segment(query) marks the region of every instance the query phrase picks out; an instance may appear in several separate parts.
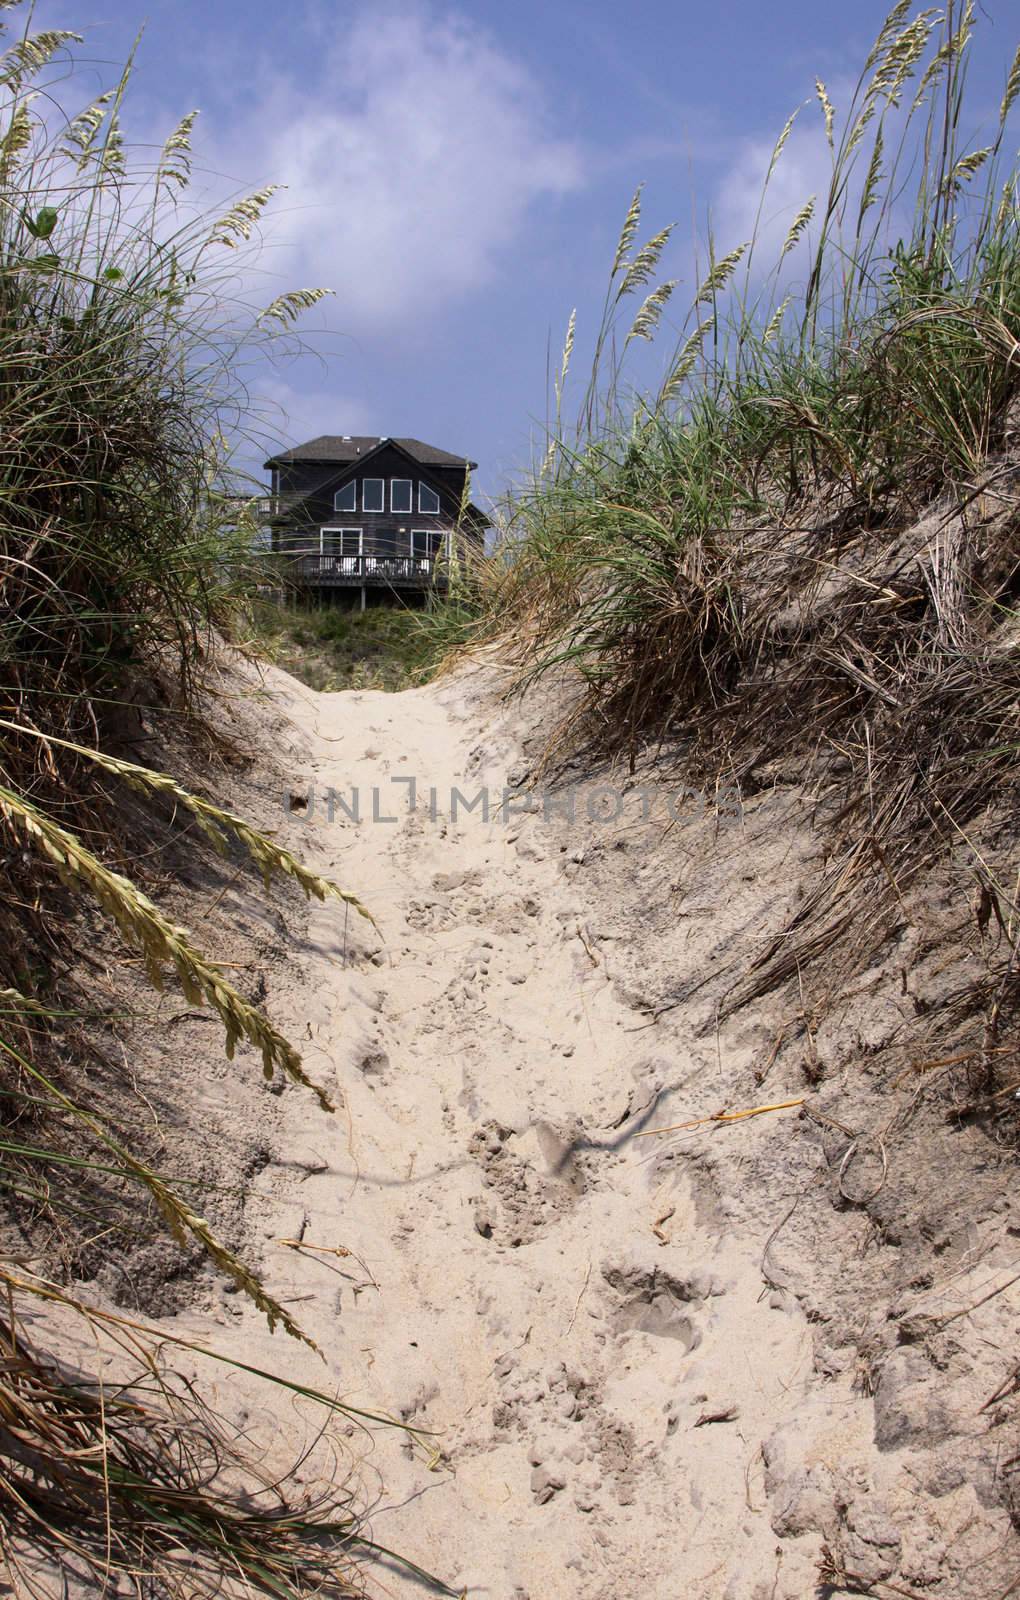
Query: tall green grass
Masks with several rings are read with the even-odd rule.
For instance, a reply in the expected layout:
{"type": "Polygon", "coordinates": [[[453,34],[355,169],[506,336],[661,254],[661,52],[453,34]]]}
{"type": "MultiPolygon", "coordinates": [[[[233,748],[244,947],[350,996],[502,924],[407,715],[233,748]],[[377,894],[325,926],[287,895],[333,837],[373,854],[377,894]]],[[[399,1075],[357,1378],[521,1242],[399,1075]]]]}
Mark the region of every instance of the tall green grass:
{"type": "Polygon", "coordinates": [[[327,692],[367,689],[394,692],[413,686],[426,676],[435,652],[435,641],[427,612],[396,603],[371,606],[362,612],[337,605],[316,605],[299,599],[278,601],[262,598],[249,605],[246,616],[247,630],[235,626],[232,636],[316,690],[327,692]]]}
{"type": "MultiPolygon", "coordinates": [[[[35,1239],[96,1225],[76,1210],[100,1198],[103,1229],[127,1239],[140,1222],[165,1228],[182,1250],[201,1252],[287,1334],[306,1337],[290,1314],[209,1227],[189,1190],[133,1146],[130,1117],[97,1102],[88,1035],[74,1020],[90,999],[53,971],[73,955],[74,920],[90,904],[158,988],[168,979],[221,1020],[228,1056],[241,1041],[255,1046],[267,1078],[279,1073],[331,1103],[306,1074],[297,1050],[233,984],[224,967],[111,860],[122,852],[122,798],[136,792],[168,828],[182,814],[209,848],[241,847],[265,879],[278,872],[320,899],[335,893],[368,916],[354,896],[313,874],[250,824],[114,751],[142,701],[199,720],[201,676],[218,629],[229,625],[249,593],[252,528],[237,504],[224,440],[236,432],[246,404],[240,365],[324,292],[300,289],[263,308],[246,304],[232,259],[253,237],[273,189],[237,199],[223,215],[202,216],[189,201],[192,113],[177,125],[155,160],[125,146],[120,122],[130,74],[74,115],[57,112],[74,83],[72,33],[31,30],[32,7],[0,58],[0,950],[0,1207],[35,1239]],[[51,70],[61,86],[57,100],[46,93],[51,70]]],[[[0,1257],[0,1334],[6,1353],[0,1365],[0,1552],[16,1592],[37,1592],[33,1552],[49,1559],[51,1577],[182,1597],[232,1584],[278,1596],[362,1593],[355,1550],[363,1550],[355,1504],[342,1482],[315,1503],[293,1485],[270,1483],[244,1441],[231,1439],[197,1388],[175,1383],[158,1354],[159,1338],[127,1319],[86,1306],[39,1267],[0,1257]],[[59,1365],[40,1305],[80,1318],[88,1345],[119,1345],[118,1383],[59,1365]]],[[[331,1414],[371,1421],[310,1389],[302,1396],[331,1414]]]]}
{"type": "Polygon", "coordinates": [[[820,81],[810,108],[831,175],[824,193],[803,198],[771,263],[763,261],[771,189],[796,121],[791,117],[775,143],[752,236],[719,247],[710,236],[694,299],[653,394],[626,394],[627,353],[662,332],[676,286],[662,274],[670,230],[642,242],[639,189],[620,237],[576,426],[563,422],[578,331],[572,316],[555,393],[556,426],[532,482],[513,499],[500,556],[468,617],[454,620],[459,646],[497,639],[519,664],[519,682],[569,668],[582,693],[570,727],[616,752],[664,738],[697,782],[723,778],[754,794],[769,763],[811,780],[834,835],[832,865],[733,1002],[803,971],[852,932],[861,960],[884,940],[907,886],[993,808],[1015,803],[1020,741],[1020,661],[1016,648],[1020,569],[1015,472],[1020,364],[1020,237],[1010,114],[1020,93],[1020,52],[1003,62],[1003,94],[986,141],[973,147],[963,135],[977,120],[966,81],[975,17],[970,3],[916,13],[901,2],[885,21],[846,106],[834,106],[820,81]]]}
{"type": "MultiPolygon", "coordinates": [[[[655,336],[676,284],[656,281],[670,229],[640,243],[641,190],[635,195],[618,245],[577,428],[555,432],[532,487],[516,497],[506,548],[510,605],[526,593],[538,599],[542,635],[569,623],[572,654],[596,674],[611,642],[670,608],[678,571],[699,569],[714,543],[724,558],[746,524],[811,507],[871,521],[916,513],[943,490],[974,482],[1002,438],[1009,404],[1016,391],[1020,285],[1015,164],[1002,161],[1008,116],[1020,91],[1020,54],[1012,59],[991,141],[975,150],[961,146],[961,129],[970,119],[966,95],[967,59],[974,23],[972,6],[911,16],[902,3],[889,15],[842,116],[818,82],[819,139],[827,143],[832,173],[825,197],[806,196],[770,269],[762,271],[757,234],[720,254],[710,237],[706,267],[657,394],[621,401],[627,347],[655,336]],[[614,594],[590,593],[578,611],[578,590],[604,567],[614,594]],[[627,309],[640,288],[648,291],[630,320],[627,309]]],[[[760,223],[795,120],[792,116],[775,143],[758,212],[760,223]]],[[[577,333],[572,316],[556,395],[558,420],[577,333]]]]}
{"type": "Polygon", "coordinates": [[[51,61],[74,42],[73,36],[49,31],[13,43],[3,61],[4,131],[0,138],[0,539],[4,608],[0,640],[0,694],[74,737],[90,728],[91,708],[120,693],[126,675],[157,662],[187,683],[210,631],[235,605],[251,530],[230,496],[223,440],[235,434],[246,404],[238,367],[324,291],[299,291],[260,310],[241,297],[233,256],[250,239],[273,192],[271,186],[238,201],[219,217],[198,214],[189,199],[191,114],[171,133],[155,162],[125,149],[119,121],[129,78],[67,121],[38,115],[35,94],[51,61]],[[88,704],[73,693],[82,682],[89,687],[88,704]]]}

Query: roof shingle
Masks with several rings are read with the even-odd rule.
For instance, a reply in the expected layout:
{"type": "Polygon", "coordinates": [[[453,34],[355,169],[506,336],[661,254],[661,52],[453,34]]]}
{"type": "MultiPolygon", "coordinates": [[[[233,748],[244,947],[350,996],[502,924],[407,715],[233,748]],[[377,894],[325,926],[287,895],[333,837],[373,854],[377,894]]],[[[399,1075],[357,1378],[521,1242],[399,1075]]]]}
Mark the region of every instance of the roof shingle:
{"type": "Polygon", "coordinates": [[[376,436],[348,436],[322,435],[295,447],[272,456],[265,464],[266,468],[285,462],[300,461],[314,461],[342,464],[354,461],[376,450],[380,444],[391,442],[402,449],[422,466],[451,466],[474,468],[476,463],[413,438],[399,438],[387,439],[376,436]]]}

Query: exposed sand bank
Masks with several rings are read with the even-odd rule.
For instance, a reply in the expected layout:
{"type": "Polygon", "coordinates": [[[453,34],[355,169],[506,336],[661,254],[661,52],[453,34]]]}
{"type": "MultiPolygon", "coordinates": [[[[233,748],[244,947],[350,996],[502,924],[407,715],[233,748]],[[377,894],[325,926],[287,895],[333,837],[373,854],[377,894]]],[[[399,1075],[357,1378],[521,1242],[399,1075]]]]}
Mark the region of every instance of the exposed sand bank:
{"type": "MultiPolygon", "coordinates": [[[[902,949],[829,1028],[780,1050],[790,1000],[773,999],[719,1024],[717,971],[752,955],[794,899],[818,845],[795,793],[781,788],[723,822],[627,798],[616,819],[589,818],[590,778],[548,816],[450,817],[450,793],[519,782],[544,735],[499,708],[486,675],[475,671],[413,693],[317,695],[275,672],[267,684],[290,725],[278,749],[295,795],[315,791],[312,815],[278,823],[308,862],[357,891],[380,920],[386,942],[341,906],[315,907],[306,944],[270,976],[269,1007],[343,1108],[330,1119],[303,1093],[287,1090],[247,1207],[264,1276],[320,1346],[347,1399],[433,1433],[444,1454],[434,1471],[394,1433],[380,1433],[359,1472],[373,1507],[371,1535],[471,1594],[502,1600],[796,1600],[815,1592],[824,1542],[847,1571],[934,1595],[999,1595],[1018,1566],[993,1462],[1016,1448],[1012,1422],[996,1441],[979,1407],[1009,1370],[1018,1290],[1007,1290],[927,1343],[898,1338],[890,1316],[944,1317],[1009,1277],[1009,1165],[996,1166],[979,1133],[934,1134],[924,1153],[866,1139],[843,1166],[851,1131],[876,1127],[885,1103],[860,1062],[895,1021],[902,949]],[[656,1127],[806,1096],[808,1104],[735,1123],[639,1138],[656,1127]],[[324,811],[329,786],[360,791],[362,820],[324,811]]],[[[212,1329],[197,1308],[177,1320],[236,1355],[321,1385],[326,1371],[311,1353],[269,1336],[254,1309],[223,1297],[212,1329]]],[[[259,1392],[285,1442],[298,1427],[285,1402],[259,1392]]],[[[384,1581],[400,1597],[422,1590],[395,1570],[384,1581]]],[[[236,1404],[237,1378],[223,1379],[223,1400],[236,1404]]]]}

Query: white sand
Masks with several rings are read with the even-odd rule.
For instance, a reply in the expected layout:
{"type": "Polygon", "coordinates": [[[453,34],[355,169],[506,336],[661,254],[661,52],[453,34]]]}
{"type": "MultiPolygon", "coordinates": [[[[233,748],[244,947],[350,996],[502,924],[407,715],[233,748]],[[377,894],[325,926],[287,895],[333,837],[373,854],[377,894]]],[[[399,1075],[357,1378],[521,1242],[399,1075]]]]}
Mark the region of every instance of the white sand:
{"type": "MultiPolygon", "coordinates": [[[[317,790],[313,818],[285,825],[306,860],[358,892],[378,917],[387,942],[337,904],[314,908],[308,944],[268,996],[274,1017],[304,1049],[307,1068],[343,1102],[334,1119],[298,1090],[283,1095],[271,1161],[252,1185],[265,1277],[325,1353],[327,1365],[276,1335],[238,1297],[224,1303],[216,1344],[430,1431],[444,1452],[434,1470],[394,1432],[380,1432],[370,1450],[354,1435],[373,1537],[472,1594],[502,1600],[798,1600],[815,1593],[822,1527],[857,1494],[857,1561],[883,1560],[896,1538],[897,1479],[872,1458],[873,1406],[845,1362],[823,1373],[798,1299],[766,1285],[761,1266],[766,1241],[822,1158],[763,1182],[761,1167],[784,1112],[686,1143],[634,1136],[644,1129],[791,1092],[782,1080],[749,1091],[745,1035],[694,1036],[689,1007],[650,1027],[638,993],[642,963],[678,961],[719,918],[739,931],[748,873],[731,872],[726,902],[689,893],[664,945],[661,924],[614,923],[612,905],[592,900],[584,861],[595,853],[635,887],[649,868],[643,845],[614,846],[623,823],[596,828],[534,817],[504,825],[473,815],[449,823],[450,787],[500,786],[521,755],[512,724],[463,679],[404,694],[315,695],[275,673],[268,681],[295,725],[292,790],[317,790]],[[363,821],[322,818],[328,785],[361,788],[363,821]],[[393,777],[418,778],[416,813],[393,777]],[[724,1147],[729,1197],[709,1154],[724,1147]],[[373,786],[381,789],[379,811],[397,821],[371,821],[373,786]],[[747,1160],[747,1194],[732,1202],[747,1160]],[[301,1255],[276,1241],[302,1239],[301,1255]]],[[[392,1569],[380,1581],[397,1597],[423,1591],[392,1569]]],[[[771,908],[796,867],[782,866],[760,905],[771,908]]],[[[276,1422],[295,1444],[305,1421],[282,1410],[276,1422]]],[[[796,1259],[809,1261],[814,1241],[799,1235],[796,1259]]],[[[803,842],[792,832],[784,848],[795,864],[803,842]]],[[[960,1524],[974,1497],[960,1488],[960,1524]]],[[[693,870],[681,851],[669,870],[693,870]]]]}

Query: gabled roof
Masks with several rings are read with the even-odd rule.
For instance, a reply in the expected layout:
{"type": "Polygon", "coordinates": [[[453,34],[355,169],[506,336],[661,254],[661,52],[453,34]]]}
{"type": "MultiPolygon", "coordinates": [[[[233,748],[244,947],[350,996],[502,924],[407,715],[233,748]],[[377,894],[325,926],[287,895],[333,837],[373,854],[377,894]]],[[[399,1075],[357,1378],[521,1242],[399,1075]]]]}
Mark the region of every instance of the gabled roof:
{"type": "Polygon", "coordinates": [[[321,435],[290,450],[278,453],[264,463],[266,469],[286,462],[303,461],[329,463],[344,465],[363,460],[374,453],[383,445],[392,443],[399,447],[413,460],[423,466],[452,466],[474,469],[477,463],[450,453],[414,438],[381,438],[377,436],[349,436],[321,435]]]}
{"type": "MultiPolygon", "coordinates": [[[[414,440],[379,439],[368,437],[363,442],[371,448],[338,462],[328,455],[300,456],[299,451],[317,447],[321,441],[316,440],[284,456],[275,457],[265,464],[267,468],[282,461],[295,459],[316,460],[336,467],[336,472],[330,475],[316,488],[302,492],[289,504],[285,520],[293,520],[301,513],[302,509],[312,504],[333,486],[342,484],[355,467],[365,465],[386,446],[394,446],[414,465],[418,465],[426,478],[430,477],[430,468],[435,465],[454,464],[467,470],[477,464],[437,450],[435,454],[445,458],[445,462],[431,463],[414,456],[407,446],[417,444],[422,451],[433,449],[414,440]]],[[[465,516],[480,526],[492,526],[489,518],[476,504],[469,503],[463,508],[465,516]]],[[[436,478],[431,478],[432,486],[449,494],[449,487],[436,478]]],[[[357,438],[341,441],[348,445],[357,445],[357,438]]],[[[323,436],[328,444],[332,436],[323,436]]]]}

